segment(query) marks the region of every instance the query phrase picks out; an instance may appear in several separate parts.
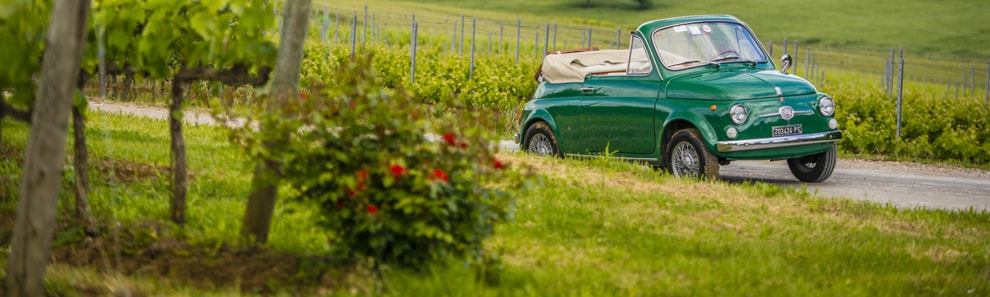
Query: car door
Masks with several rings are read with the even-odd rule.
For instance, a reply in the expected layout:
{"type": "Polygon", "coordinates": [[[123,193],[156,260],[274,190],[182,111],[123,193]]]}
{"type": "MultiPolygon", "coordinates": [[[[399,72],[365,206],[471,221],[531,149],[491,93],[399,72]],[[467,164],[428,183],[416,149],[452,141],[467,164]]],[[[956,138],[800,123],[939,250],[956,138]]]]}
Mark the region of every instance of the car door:
{"type": "Polygon", "coordinates": [[[607,149],[620,155],[631,154],[648,154],[654,151],[657,136],[654,110],[660,86],[660,81],[640,39],[634,36],[630,48],[630,62],[626,73],[607,75],[590,75],[582,88],[580,121],[581,133],[580,142],[588,153],[601,153],[607,149]]]}

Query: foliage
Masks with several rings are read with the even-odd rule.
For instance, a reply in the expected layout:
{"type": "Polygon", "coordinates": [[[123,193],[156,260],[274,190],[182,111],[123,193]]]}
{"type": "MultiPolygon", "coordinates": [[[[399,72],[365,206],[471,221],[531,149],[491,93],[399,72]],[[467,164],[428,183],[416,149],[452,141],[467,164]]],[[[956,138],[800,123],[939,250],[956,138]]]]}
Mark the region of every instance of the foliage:
{"type": "Polygon", "coordinates": [[[896,99],[887,97],[881,88],[862,83],[862,77],[848,76],[837,78],[838,84],[825,91],[836,97],[839,103],[836,115],[840,128],[845,130],[844,139],[839,144],[840,150],[851,153],[878,155],[958,162],[979,165],[990,164],[990,111],[980,102],[973,100],[955,100],[939,97],[939,91],[928,85],[908,84],[904,94],[901,137],[897,139],[896,122],[896,99]]]}
{"type": "Polygon", "coordinates": [[[239,1],[205,0],[191,2],[183,1],[155,1],[101,0],[94,3],[94,25],[106,39],[108,60],[122,66],[129,64],[149,73],[156,78],[167,78],[180,67],[212,66],[216,69],[225,69],[239,65],[257,67],[271,65],[275,56],[275,47],[263,34],[274,25],[274,18],[269,1],[239,1]]]}
{"type": "Polygon", "coordinates": [[[292,187],[292,200],[319,210],[319,225],[329,230],[332,247],[342,255],[359,259],[370,257],[376,263],[418,268],[450,256],[469,256],[473,260],[483,260],[482,241],[492,235],[495,224],[511,218],[513,196],[520,194],[529,179],[522,171],[511,168],[494,156],[495,145],[486,130],[475,124],[485,118],[479,114],[445,116],[434,114],[402,89],[390,89],[385,86],[388,77],[379,76],[372,66],[371,54],[342,63],[337,71],[335,87],[300,94],[300,99],[288,102],[280,112],[267,112],[257,120],[267,127],[274,127],[260,136],[249,130],[238,133],[251,153],[266,160],[284,161],[283,179],[292,187]],[[260,144],[268,139],[285,138],[284,146],[265,151],[260,144]]]}
{"type": "MultiPolygon", "coordinates": [[[[40,59],[44,49],[43,43],[49,18],[40,16],[49,16],[52,8],[51,1],[45,0],[17,0],[15,1],[6,1],[0,8],[0,45],[0,57],[11,57],[0,64],[0,91],[17,90],[11,94],[10,102],[25,106],[34,99],[35,74],[40,73],[41,63],[40,59]]],[[[7,100],[0,96],[0,101],[7,100]]]]}
{"type": "MultiPolygon", "coordinates": [[[[488,124],[487,128],[498,131],[509,131],[515,128],[517,106],[527,101],[535,90],[536,84],[532,78],[539,65],[529,60],[516,65],[513,60],[498,55],[482,56],[477,60],[473,75],[470,71],[470,58],[448,55],[442,50],[443,40],[431,45],[422,45],[418,48],[415,83],[410,83],[411,60],[408,47],[393,48],[383,45],[362,46],[358,52],[372,54],[375,58],[373,62],[374,68],[380,71],[383,86],[390,88],[407,88],[419,102],[430,104],[439,109],[455,112],[465,110],[486,112],[496,119],[488,124]]],[[[311,58],[305,60],[302,69],[304,87],[326,86],[332,88],[340,85],[339,67],[351,58],[351,46],[310,45],[306,51],[306,56],[311,58]]]]}

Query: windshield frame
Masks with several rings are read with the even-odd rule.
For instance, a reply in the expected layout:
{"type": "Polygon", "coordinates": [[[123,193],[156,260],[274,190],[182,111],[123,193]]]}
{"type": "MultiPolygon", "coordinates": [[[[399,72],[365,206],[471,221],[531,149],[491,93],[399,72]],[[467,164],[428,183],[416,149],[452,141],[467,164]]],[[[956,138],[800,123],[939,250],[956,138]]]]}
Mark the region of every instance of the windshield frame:
{"type": "Polygon", "coordinates": [[[720,20],[702,21],[679,23],[655,29],[650,34],[653,49],[658,58],[660,66],[668,70],[677,71],[712,65],[720,65],[730,63],[739,63],[762,64],[770,62],[769,55],[752,30],[745,23],[720,20]],[[664,46],[662,42],[670,42],[671,38],[660,37],[663,32],[674,34],[688,34],[687,41],[700,36],[705,38],[685,43],[689,49],[693,46],[707,46],[708,50],[696,51],[698,53],[706,53],[710,57],[691,57],[691,51],[668,51],[671,47],[664,46]],[[736,45],[730,52],[734,52],[738,58],[734,59],[728,59],[723,55],[728,53],[721,50],[717,50],[712,35],[721,35],[723,43],[728,42],[736,45]],[[726,38],[727,31],[733,31],[731,40],[726,38]],[[680,54],[689,55],[687,57],[680,54]]]}

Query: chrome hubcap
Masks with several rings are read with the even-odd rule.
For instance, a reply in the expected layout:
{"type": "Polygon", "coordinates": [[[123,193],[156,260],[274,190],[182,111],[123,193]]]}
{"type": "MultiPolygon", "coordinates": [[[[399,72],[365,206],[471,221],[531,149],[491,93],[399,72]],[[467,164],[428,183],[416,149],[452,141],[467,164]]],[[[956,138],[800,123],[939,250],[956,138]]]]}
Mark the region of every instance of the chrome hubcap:
{"type": "Polygon", "coordinates": [[[549,138],[542,134],[535,134],[530,141],[528,149],[529,152],[542,156],[552,155],[552,146],[551,142],[549,138]]]}
{"type": "Polygon", "coordinates": [[[699,177],[701,172],[700,159],[698,153],[690,143],[686,142],[679,142],[674,148],[671,154],[671,171],[675,176],[680,178],[687,177],[699,177]]]}

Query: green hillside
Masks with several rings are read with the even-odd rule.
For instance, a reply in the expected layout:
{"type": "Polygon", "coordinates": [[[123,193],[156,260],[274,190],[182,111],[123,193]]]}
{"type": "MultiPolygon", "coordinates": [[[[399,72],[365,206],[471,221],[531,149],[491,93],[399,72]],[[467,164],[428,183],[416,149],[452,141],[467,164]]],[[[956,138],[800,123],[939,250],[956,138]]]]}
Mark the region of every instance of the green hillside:
{"type": "Polygon", "coordinates": [[[986,21],[990,7],[990,1],[976,0],[887,0],[873,1],[851,0],[799,0],[735,1],[705,0],[685,1],[653,0],[653,8],[639,11],[634,0],[590,0],[591,8],[584,8],[586,0],[549,0],[537,1],[515,0],[410,0],[408,1],[477,10],[490,10],[516,15],[521,13],[564,20],[578,19],[593,20],[629,27],[633,27],[646,20],[693,14],[732,14],[747,22],[763,40],[799,39],[814,44],[847,48],[886,48],[902,45],[914,52],[941,55],[990,57],[990,22],[986,21]]]}

